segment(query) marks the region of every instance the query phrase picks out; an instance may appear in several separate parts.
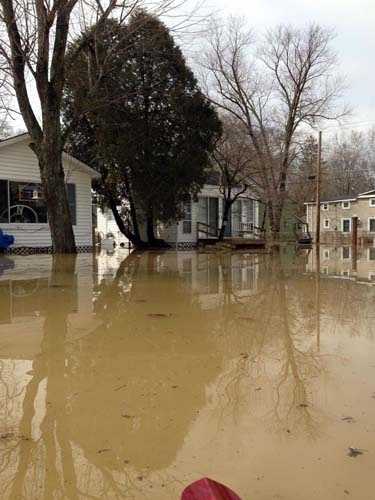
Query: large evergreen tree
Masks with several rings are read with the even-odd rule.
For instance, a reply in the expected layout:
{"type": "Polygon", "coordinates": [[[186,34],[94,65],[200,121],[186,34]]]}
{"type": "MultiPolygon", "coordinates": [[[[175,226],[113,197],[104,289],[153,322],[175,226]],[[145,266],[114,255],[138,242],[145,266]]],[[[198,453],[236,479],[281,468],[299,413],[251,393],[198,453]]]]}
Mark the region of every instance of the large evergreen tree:
{"type": "Polygon", "coordinates": [[[180,208],[186,197],[197,193],[205,181],[209,155],[222,128],[216,113],[200,90],[193,74],[167,28],[160,20],[144,11],[137,11],[126,26],[120,26],[114,21],[109,21],[92,37],[89,32],[75,42],[81,44],[85,41],[80,59],[74,61],[69,70],[65,98],[65,125],[71,128],[70,145],[73,153],[81,159],[97,167],[102,172],[102,180],[98,188],[104,201],[113,211],[120,229],[138,246],[142,245],[139,228],[139,222],[146,222],[148,243],[155,244],[154,224],[156,220],[166,222],[180,215],[180,208]],[[126,216],[116,209],[125,198],[127,207],[126,216]]]}

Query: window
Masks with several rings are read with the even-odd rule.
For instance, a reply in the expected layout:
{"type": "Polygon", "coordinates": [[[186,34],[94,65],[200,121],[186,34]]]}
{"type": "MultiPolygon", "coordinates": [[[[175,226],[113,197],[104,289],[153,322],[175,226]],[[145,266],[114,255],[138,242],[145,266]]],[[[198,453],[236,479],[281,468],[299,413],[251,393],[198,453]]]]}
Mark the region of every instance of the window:
{"type": "Polygon", "coordinates": [[[342,232],[345,233],[350,233],[351,231],[351,219],[342,219],[342,232]]]}
{"type": "Polygon", "coordinates": [[[375,218],[369,218],[368,221],[368,228],[369,232],[375,232],[375,218]]]}
{"type": "MultiPolygon", "coordinates": [[[[5,223],[38,223],[40,224],[47,223],[47,209],[44,198],[42,188],[40,183],[24,181],[20,182],[16,181],[0,180],[0,222],[5,223]]],[[[67,193],[69,206],[71,211],[72,223],[76,225],[76,189],[74,184],[67,184],[67,193]]]]}
{"type": "Polygon", "coordinates": [[[330,253],[328,249],[325,249],[323,252],[324,259],[329,259],[330,253]]]}
{"type": "Polygon", "coordinates": [[[208,224],[208,197],[199,197],[198,200],[198,221],[202,223],[208,224]]]}
{"type": "Polygon", "coordinates": [[[371,261],[375,261],[375,247],[372,247],[368,248],[368,260],[371,261]]]}
{"type": "Polygon", "coordinates": [[[369,206],[371,207],[375,207],[375,198],[370,198],[369,201],[369,206]]]}
{"type": "Polygon", "coordinates": [[[350,201],[343,201],[342,204],[342,209],[350,209],[351,204],[350,201]]]}
{"type": "Polygon", "coordinates": [[[330,223],[329,219],[325,219],[324,222],[324,227],[325,229],[329,229],[330,225],[330,223]]]}
{"type": "Polygon", "coordinates": [[[184,202],[183,207],[183,223],[182,230],[183,234],[191,234],[192,230],[192,208],[191,199],[189,198],[184,202]]]}
{"type": "Polygon", "coordinates": [[[10,223],[47,223],[47,209],[42,191],[41,184],[28,182],[17,182],[9,181],[9,207],[7,211],[8,217],[10,223]]]}
{"type": "Polygon", "coordinates": [[[343,260],[348,259],[350,259],[351,255],[351,248],[349,247],[342,247],[342,258],[343,260]]]}
{"type": "Polygon", "coordinates": [[[324,210],[328,210],[329,208],[328,204],[327,203],[323,203],[322,208],[324,210]]]}
{"type": "Polygon", "coordinates": [[[245,221],[248,224],[254,224],[255,208],[255,204],[254,200],[247,199],[243,199],[245,200],[242,200],[242,206],[244,211],[245,221]]]}
{"type": "Polygon", "coordinates": [[[368,277],[369,281],[375,282],[375,273],[374,271],[370,271],[368,277]]]}

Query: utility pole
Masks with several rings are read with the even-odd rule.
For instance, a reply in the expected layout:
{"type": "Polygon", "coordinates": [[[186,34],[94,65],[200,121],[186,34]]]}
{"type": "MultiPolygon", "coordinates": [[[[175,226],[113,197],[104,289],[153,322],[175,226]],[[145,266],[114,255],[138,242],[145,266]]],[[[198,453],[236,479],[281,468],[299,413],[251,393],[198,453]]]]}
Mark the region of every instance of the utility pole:
{"type": "Polygon", "coordinates": [[[359,217],[356,216],[352,217],[352,268],[353,272],[357,272],[357,258],[358,238],[358,218],[359,217]]]}
{"type": "Polygon", "coordinates": [[[318,140],[318,153],[317,157],[316,176],[316,237],[315,242],[316,240],[316,245],[320,246],[320,210],[321,188],[321,160],[322,138],[322,133],[323,132],[319,131],[318,140]]]}

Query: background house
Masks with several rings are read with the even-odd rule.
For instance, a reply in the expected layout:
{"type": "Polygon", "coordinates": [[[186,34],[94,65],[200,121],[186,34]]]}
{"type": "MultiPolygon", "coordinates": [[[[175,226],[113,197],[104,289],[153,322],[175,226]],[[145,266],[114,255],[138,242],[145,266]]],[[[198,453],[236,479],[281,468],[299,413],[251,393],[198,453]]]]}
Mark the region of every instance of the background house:
{"type": "MultiPolygon", "coordinates": [[[[338,198],[340,199],[323,200],[320,205],[321,229],[321,241],[324,243],[337,244],[350,242],[352,237],[352,217],[358,217],[358,236],[361,242],[373,244],[375,236],[375,189],[355,196],[338,198]]],[[[306,220],[308,224],[311,235],[315,240],[316,218],[316,207],[315,202],[305,203],[306,211],[306,220]]]]}
{"type": "MultiPolygon", "coordinates": [[[[181,220],[166,224],[159,225],[159,236],[172,245],[182,248],[196,246],[199,239],[210,239],[217,235],[222,223],[224,200],[221,192],[219,186],[206,184],[202,189],[198,196],[197,202],[192,198],[184,204],[184,216],[181,220]]],[[[250,237],[255,236],[259,222],[259,201],[253,198],[250,192],[245,192],[233,204],[230,211],[228,224],[225,233],[225,237],[250,237]]]]}
{"type": "MultiPolygon", "coordinates": [[[[222,223],[224,199],[218,185],[205,184],[199,194],[197,201],[192,198],[184,204],[184,214],[182,219],[178,221],[173,221],[167,224],[159,223],[157,227],[158,237],[163,239],[173,247],[184,248],[195,247],[198,243],[198,239],[216,238],[222,223]]],[[[225,233],[225,237],[254,237],[260,224],[260,202],[251,197],[251,193],[246,192],[237,199],[231,207],[228,224],[225,233]]],[[[97,234],[101,240],[109,237],[114,239],[117,246],[121,243],[127,244],[128,240],[119,230],[110,209],[97,207],[97,223],[96,228],[97,234]]],[[[142,238],[146,238],[146,228],[140,217],[140,230],[142,238]]]]}
{"type": "MultiPolygon", "coordinates": [[[[10,251],[17,253],[48,252],[52,250],[51,236],[47,216],[47,211],[41,187],[40,173],[37,158],[29,147],[29,134],[22,134],[0,142],[0,228],[6,233],[15,236],[15,243],[10,251]]],[[[69,155],[63,153],[63,166],[65,174],[69,204],[71,209],[74,233],[78,250],[84,251],[92,248],[92,214],[91,187],[92,179],[99,177],[98,173],[88,166],[69,155]]]]}

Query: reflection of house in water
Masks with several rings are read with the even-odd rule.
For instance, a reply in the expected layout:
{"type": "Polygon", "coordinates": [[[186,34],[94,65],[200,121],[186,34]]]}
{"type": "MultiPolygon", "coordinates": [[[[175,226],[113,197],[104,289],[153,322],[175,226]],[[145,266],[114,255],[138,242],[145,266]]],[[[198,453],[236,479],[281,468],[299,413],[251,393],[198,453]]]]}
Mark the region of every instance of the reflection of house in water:
{"type": "Polygon", "coordinates": [[[258,273],[259,265],[259,256],[253,254],[229,253],[220,255],[214,254],[191,252],[181,252],[176,255],[178,273],[183,276],[194,294],[198,294],[200,306],[204,309],[209,309],[218,307],[229,297],[232,301],[244,298],[249,297],[257,292],[258,273]]]}
{"type": "MultiPolygon", "coordinates": [[[[356,259],[354,261],[353,250],[351,246],[342,246],[338,247],[326,246],[320,246],[320,273],[329,276],[334,277],[351,278],[361,282],[375,283],[375,247],[362,247],[358,248],[356,259]]],[[[308,257],[307,272],[316,272],[316,259],[315,252],[310,252],[308,257]]]]}
{"type": "Polygon", "coordinates": [[[41,256],[35,256],[7,258],[0,258],[0,268],[7,268],[0,276],[0,341],[2,358],[9,357],[20,359],[31,359],[39,352],[43,336],[43,327],[51,293],[59,289],[64,292],[64,310],[68,312],[68,336],[76,337],[83,331],[87,332],[95,328],[97,322],[92,315],[93,309],[92,299],[93,281],[93,260],[91,255],[81,253],[77,258],[76,271],[69,281],[69,286],[61,285],[52,282],[51,274],[52,264],[52,256],[48,255],[41,256]]]}

